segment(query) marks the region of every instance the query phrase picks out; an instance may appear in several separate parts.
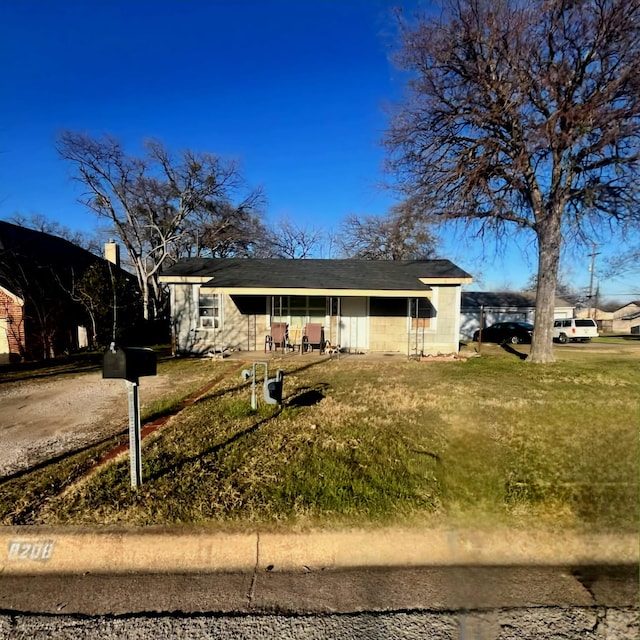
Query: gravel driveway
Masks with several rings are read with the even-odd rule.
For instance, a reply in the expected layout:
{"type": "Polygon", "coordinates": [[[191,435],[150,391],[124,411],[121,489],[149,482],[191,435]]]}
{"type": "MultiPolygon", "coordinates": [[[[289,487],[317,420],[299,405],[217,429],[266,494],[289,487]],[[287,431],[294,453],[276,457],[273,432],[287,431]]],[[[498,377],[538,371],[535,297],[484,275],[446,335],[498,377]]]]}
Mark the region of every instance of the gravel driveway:
{"type": "MultiPolygon", "coordinates": [[[[73,376],[58,376],[49,380],[23,381],[0,384],[0,476],[6,476],[65,452],[99,440],[124,430],[128,425],[128,397],[126,383],[122,380],[103,379],[101,371],[73,376]]],[[[175,381],[165,374],[140,379],[140,401],[142,406],[169,391],[175,391],[175,381]]]]}

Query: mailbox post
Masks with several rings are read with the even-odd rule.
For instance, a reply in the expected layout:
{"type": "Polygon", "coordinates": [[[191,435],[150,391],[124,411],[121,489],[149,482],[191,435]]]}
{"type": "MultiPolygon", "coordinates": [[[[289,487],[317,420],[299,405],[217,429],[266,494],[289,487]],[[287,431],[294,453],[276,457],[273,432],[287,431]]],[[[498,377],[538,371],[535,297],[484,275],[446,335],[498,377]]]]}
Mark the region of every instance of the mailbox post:
{"type": "Polygon", "coordinates": [[[139,377],[157,375],[157,362],[156,355],[151,349],[117,347],[113,342],[104,354],[103,371],[103,378],[116,378],[125,380],[128,392],[129,427],[130,469],[131,487],[136,488],[142,484],[141,437],[141,427],[139,397],[139,377]]]}
{"type": "Polygon", "coordinates": [[[132,489],[142,485],[141,435],[141,426],[139,396],[139,383],[126,380],[126,384],[128,392],[129,434],[130,460],[130,480],[132,489]]]}

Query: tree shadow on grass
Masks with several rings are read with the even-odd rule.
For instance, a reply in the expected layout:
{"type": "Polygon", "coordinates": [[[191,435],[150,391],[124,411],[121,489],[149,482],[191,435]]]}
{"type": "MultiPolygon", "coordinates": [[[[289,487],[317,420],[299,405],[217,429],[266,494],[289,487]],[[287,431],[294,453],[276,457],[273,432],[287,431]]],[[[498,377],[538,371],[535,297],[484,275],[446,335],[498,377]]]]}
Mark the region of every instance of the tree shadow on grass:
{"type": "Polygon", "coordinates": [[[267,417],[240,431],[231,436],[224,441],[216,444],[191,456],[177,460],[166,459],[164,467],[148,474],[145,479],[147,481],[152,481],[160,479],[170,472],[174,472],[184,467],[189,464],[215,454],[243,438],[252,434],[278,414],[278,412],[272,416],[267,417]]]}
{"type": "MultiPolygon", "coordinates": [[[[253,433],[260,427],[280,415],[280,410],[228,438],[226,441],[216,444],[192,456],[176,460],[175,458],[164,460],[163,467],[148,474],[148,480],[158,480],[170,472],[183,467],[191,463],[216,453],[233,444],[240,439],[253,433]]],[[[331,386],[327,383],[322,382],[310,387],[300,387],[284,399],[283,406],[295,408],[310,407],[320,402],[325,396],[324,391],[331,386]]],[[[239,381],[235,386],[225,389],[219,389],[211,393],[205,393],[193,401],[183,403],[179,410],[185,409],[187,405],[197,405],[201,403],[215,401],[244,389],[250,389],[251,381],[239,381]]],[[[298,373],[314,367],[326,361],[318,361],[305,364],[285,373],[285,385],[287,373],[298,373]]],[[[262,381],[257,383],[257,387],[262,387],[262,381]]]]}
{"type": "MultiPolygon", "coordinates": [[[[280,415],[280,410],[273,414],[236,433],[225,440],[191,456],[177,460],[173,459],[164,460],[163,469],[158,469],[154,472],[149,473],[148,480],[157,480],[169,473],[196,461],[216,454],[220,451],[232,445],[239,440],[256,432],[259,428],[280,415]]],[[[320,383],[312,387],[303,387],[296,390],[293,395],[289,396],[282,405],[288,407],[310,407],[320,402],[326,395],[322,392],[330,386],[326,383],[320,383]]],[[[232,390],[226,390],[208,397],[208,401],[225,395],[232,390]]]]}
{"type": "Polygon", "coordinates": [[[303,387],[296,390],[292,396],[287,399],[287,406],[296,408],[299,407],[309,407],[319,403],[325,396],[324,391],[330,386],[326,383],[320,383],[312,387],[303,387]]]}
{"type": "Polygon", "coordinates": [[[520,352],[513,348],[510,344],[506,343],[501,343],[500,346],[503,350],[510,354],[514,355],[522,360],[527,360],[528,354],[520,352]]]}

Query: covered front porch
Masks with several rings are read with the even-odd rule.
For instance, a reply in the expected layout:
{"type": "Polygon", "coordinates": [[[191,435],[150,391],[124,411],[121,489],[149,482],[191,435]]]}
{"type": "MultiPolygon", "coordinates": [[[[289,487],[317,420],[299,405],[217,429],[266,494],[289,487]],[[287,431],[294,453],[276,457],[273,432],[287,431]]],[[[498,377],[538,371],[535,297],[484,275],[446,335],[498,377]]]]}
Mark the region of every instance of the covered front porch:
{"type": "Polygon", "coordinates": [[[406,355],[433,355],[457,352],[459,348],[461,283],[471,281],[468,275],[447,260],[393,262],[389,261],[339,260],[193,259],[177,265],[160,279],[170,286],[175,349],[178,354],[195,354],[243,351],[263,352],[267,349],[303,349],[305,344],[311,344],[319,351],[326,342],[346,353],[354,354],[378,352],[406,355]],[[309,334],[311,327],[318,330],[312,343],[309,334]]]}
{"type": "MultiPolygon", "coordinates": [[[[321,349],[326,343],[346,353],[390,352],[416,356],[426,352],[436,333],[436,310],[430,297],[333,295],[295,295],[272,295],[264,297],[264,340],[258,333],[261,322],[257,321],[250,323],[255,330],[251,340],[256,351],[262,346],[267,350],[282,348],[294,351],[306,351],[310,348],[321,349]],[[286,336],[281,335],[284,328],[286,336]],[[321,338],[317,337],[321,329],[321,338]]],[[[231,300],[239,310],[248,308],[242,295],[232,295],[231,300]]]]}

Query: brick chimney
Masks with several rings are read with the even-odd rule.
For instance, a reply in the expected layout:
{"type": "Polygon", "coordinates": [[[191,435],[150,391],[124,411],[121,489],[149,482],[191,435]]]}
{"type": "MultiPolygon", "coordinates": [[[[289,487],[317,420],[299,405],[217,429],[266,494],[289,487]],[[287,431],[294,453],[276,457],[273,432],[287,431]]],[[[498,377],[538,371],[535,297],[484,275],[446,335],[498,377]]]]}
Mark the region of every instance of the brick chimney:
{"type": "Polygon", "coordinates": [[[110,239],[104,246],[105,259],[120,268],[120,250],[119,246],[114,239],[110,239]]]}

